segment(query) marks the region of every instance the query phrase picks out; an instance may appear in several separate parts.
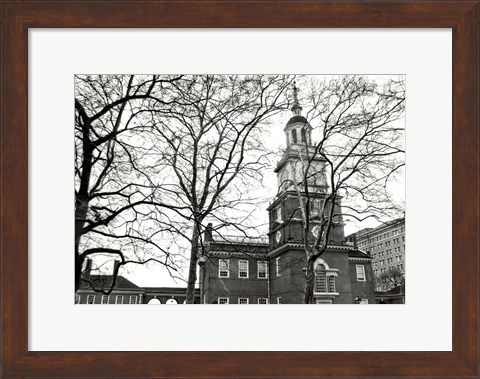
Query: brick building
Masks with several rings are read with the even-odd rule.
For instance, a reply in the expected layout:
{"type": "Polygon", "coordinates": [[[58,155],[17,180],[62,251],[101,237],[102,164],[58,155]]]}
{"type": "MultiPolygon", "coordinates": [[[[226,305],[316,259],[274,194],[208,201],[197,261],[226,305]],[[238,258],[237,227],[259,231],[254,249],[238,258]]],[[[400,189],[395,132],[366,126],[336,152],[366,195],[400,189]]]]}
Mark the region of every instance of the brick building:
{"type": "MultiPolygon", "coordinates": [[[[209,225],[205,238],[204,254],[200,260],[200,285],[202,303],[239,304],[256,304],[279,303],[298,304],[303,302],[304,293],[306,260],[305,258],[299,195],[293,184],[301,181],[303,169],[303,159],[306,153],[305,143],[313,150],[311,133],[312,129],[308,122],[301,114],[302,109],[296,100],[292,110],[294,115],[287,123],[284,129],[287,147],[275,170],[278,180],[278,193],[272,204],[267,209],[269,217],[269,233],[266,239],[246,239],[212,235],[212,225],[209,225]]],[[[375,303],[373,275],[370,256],[345,240],[343,220],[341,216],[336,216],[327,250],[315,263],[315,278],[314,295],[316,303],[375,303]]],[[[308,188],[313,205],[310,217],[312,225],[309,237],[312,241],[318,233],[319,214],[328,190],[325,177],[325,161],[319,157],[313,160],[310,166],[308,188]]],[[[339,199],[336,206],[340,211],[341,204],[339,199]]],[[[304,196],[306,192],[300,192],[300,196],[304,196]]]]}
{"type": "MultiPolygon", "coordinates": [[[[140,287],[122,276],[118,276],[111,292],[107,295],[102,292],[108,292],[112,286],[112,275],[91,275],[91,270],[92,260],[87,260],[83,272],[81,285],[75,296],[75,304],[183,304],[186,298],[186,288],[166,287],[140,287]]],[[[195,299],[195,303],[200,303],[199,290],[196,290],[195,299]]]]}

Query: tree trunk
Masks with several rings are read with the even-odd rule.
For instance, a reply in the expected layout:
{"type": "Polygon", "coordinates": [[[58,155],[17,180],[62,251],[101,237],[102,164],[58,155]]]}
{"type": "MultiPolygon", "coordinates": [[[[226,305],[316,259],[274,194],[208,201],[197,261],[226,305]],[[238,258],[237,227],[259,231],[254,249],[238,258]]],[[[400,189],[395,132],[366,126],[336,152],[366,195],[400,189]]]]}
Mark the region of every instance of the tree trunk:
{"type": "Polygon", "coordinates": [[[194,304],[195,288],[197,277],[196,273],[198,257],[199,243],[200,234],[198,229],[198,225],[199,224],[195,223],[192,234],[191,245],[191,250],[190,261],[188,282],[187,286],[186,303],[189,304],[194,304]]]}
{"type": "Polygon", "coordinates": [[[314,261],[313,259],[307,258],[306,276],[305,281],[305,290],[304,303],[307,304],[313,304],[314,302],[314,283],[315,279],[314,268],[314,261]]]}
{"type": "Polygon", "coordinates": [[[75,244],[74,248],[75,260],[75,291],[77,291],[80,285],[81,277],[81,271],[83,260],[80,256],[79,246],[88,212],[89,204],[89,190],[93,156],[93,146],[90,141],[88,133],[90,126],[88,123],[82,126],[83,136],[82,140],[83,146],[82,175],[81,173],[79,190],[76,194],[75,203],[75,244]]]}
{"type": "Polygon", "coordinates": [[[79,289],[81,282],[81,276],[82,272],[81,272],[83,264],[83,260],[76,250],[75,257],[75,292],[79,289]]]}

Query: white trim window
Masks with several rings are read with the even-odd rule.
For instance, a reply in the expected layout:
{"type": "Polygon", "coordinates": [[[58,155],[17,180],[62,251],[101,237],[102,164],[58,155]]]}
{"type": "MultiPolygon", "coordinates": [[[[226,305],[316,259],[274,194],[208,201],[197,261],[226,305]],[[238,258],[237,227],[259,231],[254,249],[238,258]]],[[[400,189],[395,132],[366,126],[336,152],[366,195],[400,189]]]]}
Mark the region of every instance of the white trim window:
{"type": "Polygon", "coordinates": [[[117,295],[115,300],[115,304],[123,304],[123,295],[117,295]]]}
{"type": "Polygon", "coordinates": [[[328,288],[327,287],[327,278],[325,266],[326,265],[320,264],[315,268],[315,293],[327,293],[328,288]]]}
{"type": "Polygon", "coordinates": [[[101,304],[108,304],[109,302],[109,295],[102,295],[101,304]]]}
{"type": "Polygon", "coordinates": [[[277,257],[276,260],[276,276],[281,276],[280,263],[280,261],[281,257],[277,257]]]}
{"type": "Polygon", "coordinates": [[[95,295],[89,295],[87,296],[87,300],[86,304],[94,304],[95,302],[95,295]]]}
{"type": "Polygon", "coordinates": [[[282,210],[281,206],[278,206],[275,211],[276,215],[276,222],[281,223],[283,221],[282,216],[282,210]]]}
{"type": "Polygon", "coordinates": [[[226,278],[230,277],[229,276],[229,259],[219,259],[219,277],[226,278]]]}
{"type": "Polygon", "coordinates": [[[248,271],[249,273],[249,264],[248,260],[239,260],[238,263],[238,277],[241,278],[248,278],[249,276],[248,271]]]}
{"type": "Polygon", "coordinates": [[[335,276],[333,275],[328,275],[327,278],[328,292],[330,293],[334,293],[336,292],[335,281],[335,276]]]}
{"type": "Polygon", "coordinates": [[[249,299],[247,298],[239,298],[238,300],[238,304],[249,304],[249,299]]]}
{"type": "Polygon", "coordinates": [[[317,298],[315,301],[316,304],[331,304],[333,303],[332,299],[325,299],[317,298]]]}
{"type": "Polygon", "coordinates": [[[130,304],[137,304],[137,296],[135,295],[131,295],[130,298],[130,304]]]}
{"type": "Polygon", "coordinates": [[[356,271],[357,281],[366,281],[365,269],[364,265],[356,265],[356,271]]]}
{"type": "Polygon", "coordinates": [[[258,304],[268,304],[268,299],[266,298],[258,298],[258,304]]]}
{"type": "Polygon", "coordinates": [[[75,304],[80,304],[80,295],[75,295],[75,304]]]}
{"type": "Polygon", "coordinates": [[[267,261],[257,261],[257,277],[260,279],[264,279],[268,278],[268,266],[267,261]]]}
{"type": "Polygon", "coordinates": [[[218,300],[218,304],[229,304],[229,298],[227,297],[219,297],[218,300]]]}
{"type": "Polygon", "coordinates": [[[336,286],[335,282],[337,274],[325,264],[321,263],[318,263],[315,268],[314,289],[314,293],[336,293],[336,286]]]}

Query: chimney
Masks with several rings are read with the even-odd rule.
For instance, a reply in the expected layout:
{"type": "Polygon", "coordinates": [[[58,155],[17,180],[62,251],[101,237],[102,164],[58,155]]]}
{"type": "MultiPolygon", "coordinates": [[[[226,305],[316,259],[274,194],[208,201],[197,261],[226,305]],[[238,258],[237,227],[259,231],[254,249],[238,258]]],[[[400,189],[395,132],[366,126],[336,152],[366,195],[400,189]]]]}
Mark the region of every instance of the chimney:
{"type": "Polygon", "coordinates": [[[213,241],[213,233],[212,235],[213,229],[213,224],[211,223],[209,223],[206,228],[205,233],[205,239],[204,237],[205,242],[212,241],[213,241]]]}
{"type": "Polygon", "coordinates": [[[356,233],[355,235],[354,233],[352,237],[353,239],[353,245],[355,250],[358,250],[357,239],[356,233]]]}

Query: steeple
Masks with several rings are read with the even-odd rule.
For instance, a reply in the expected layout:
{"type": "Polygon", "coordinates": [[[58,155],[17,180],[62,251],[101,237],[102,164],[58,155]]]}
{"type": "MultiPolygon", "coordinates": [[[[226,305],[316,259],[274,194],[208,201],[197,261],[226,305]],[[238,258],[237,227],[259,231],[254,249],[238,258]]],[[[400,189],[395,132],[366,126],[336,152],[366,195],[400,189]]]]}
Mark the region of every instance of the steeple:
{"type": "Polygon", "coordinates": [[[300,116],[303,108],[300,105],[298,99],[298,89],[296,85],[296,83],[294,80],[294,85],[293,89],[294,93],[294,103],[291,109],[291,110],[295,117],[296,116],[300,116]]]}
{"type": "Polygon", "coordinates": [[[311,145],[311,127],[306,118],[301,115],[302,109],[303,109],[299,103],[298,96],[299,90],[294,80],[293,87],[293,91],[294,101],[291,110],[293,115],[287,123],[284,129],[286,136],[287,145],[287,149],[293,148],[296,149],[305,147],[305,144],[311,145]]]}
{"type": "Polygon", "coordinates": [[[311,191],[315,191],[319,194],[324,193],[323,189],[327,187],[324,171],[325,164],[325,160],[319,155],[312,157],[314,146],[312,142],[312,127],[304,116],[301,115],[302,108],[299,103],[298,94],[299,90],[294,81],[293,92],[293,105],[291,109],[293,115],[287,123],[283,130],[286,137],[286,148],[282,158],[275,169],[275,173],[277,173],[279,193],[295,189],[292,183],[301,183],[304,178],[304,172],[306,159],[312,158],[309,164],[309,176],[308,185],[311,191]]]}

